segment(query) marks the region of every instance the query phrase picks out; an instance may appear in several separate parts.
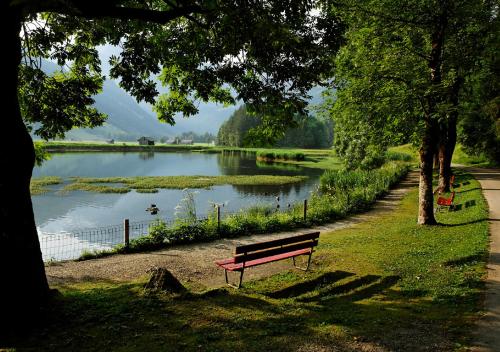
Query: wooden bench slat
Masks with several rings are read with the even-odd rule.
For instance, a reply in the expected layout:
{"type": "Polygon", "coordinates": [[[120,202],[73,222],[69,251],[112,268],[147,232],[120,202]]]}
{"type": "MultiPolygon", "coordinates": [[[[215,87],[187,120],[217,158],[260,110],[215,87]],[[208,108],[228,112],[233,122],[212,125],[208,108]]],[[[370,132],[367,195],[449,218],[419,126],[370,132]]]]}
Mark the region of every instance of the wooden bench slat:
{"type": "Polygon", "coordinates": [[[317,239],[311,240],[304,242],[296,243],[281,247],[272,248],[259,251],[252,252],[247,254],[236,255],[234,258],[236,263],[246,262],[258,259],[272,256],[294,251],[307,248],[311,248],[318,245],[318,241],[317,239]]]}
{"type": "MultiPolygon", "coordinates": [[[[215,263],[228,271],[236,271],[255,266],[285,259],[295,257],[302,255],[306,255],[311,253],[312,248],[307,248],[289,252],[283,253],[272,256],[257,259],[245,262],[237,263],[233,263],[225,261],[219,261],[215,263]]],[[[233,257],[229,259],[234,259],[233,257]]]]}
{"type": "Polygon", "coordinates": [[[290,244],[294,243],[303,242],[309,240],[319,239],[320,232],[313,232],[309,233],[275,240],[273,240],[246,245],[238,246],[235,250],[235,254],[239,254],[251,252],[290,244]]]}

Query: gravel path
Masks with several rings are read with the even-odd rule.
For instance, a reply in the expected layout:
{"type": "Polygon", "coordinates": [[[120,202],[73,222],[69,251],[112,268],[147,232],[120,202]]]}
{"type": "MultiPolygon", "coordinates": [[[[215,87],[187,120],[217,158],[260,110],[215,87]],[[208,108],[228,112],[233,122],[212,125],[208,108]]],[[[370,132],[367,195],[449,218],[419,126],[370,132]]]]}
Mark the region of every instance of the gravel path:
{"type": "Polygon", "coordinates": [[[487,266],[488,274],[486,282],[486,293],[484,305],[486,314],[478,321],[476,335],[477,337],[473,351],[487,352],[500,351],[500,169],[479,169],[471,168],[466,170],[471,173],[480,183],[489,206],[490,250],[488,265],[487,266]]]}
{"type": "MultiPolygon", "coordinates": [[[[223,286],[224,282],[223,271],[214,264],[214,260],[231,257],[235,246],[285,237],[296,234],[318,230],[322,232],[330,232],[334,230],[344,228],[384,213],[392,211],[407,192],[418,184],[418,172],[412,170],[406,178],[385,197],[377,202],[371,211],[340,221],[311,229],[303,229],[287,232],[247,236],[234,239],[223,239],[208,243],[175,246],[167,249],[151,252],[123,255],[116,255],[99,259],[78,262],[70,261],[50,265],[46,267],[46,273],[50,284],[62,286],[70,283],[95,281],[106,282],[124,282],[139,279],[147,275],[147,270],[153,266],[162,266],[167,268],[181,281],[189,284],[190,288],[195,290],[223,286]]],[[[291,268],[290,261],[281,261],[245,270],[245,281],[272,275],[291,268]]]]}

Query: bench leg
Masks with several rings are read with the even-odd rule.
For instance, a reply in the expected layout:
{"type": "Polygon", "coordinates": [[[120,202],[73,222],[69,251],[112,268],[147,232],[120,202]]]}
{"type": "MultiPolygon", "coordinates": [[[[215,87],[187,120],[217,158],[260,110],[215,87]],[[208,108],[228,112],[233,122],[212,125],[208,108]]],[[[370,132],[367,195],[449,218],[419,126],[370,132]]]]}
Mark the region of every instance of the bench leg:
{"type": "Polygon", "coordinates": [[[238,289],[241,287],[242,283],[243,276],[244,270],[243,268],[240,272],[240,276],[239,280],[238,285],[233,284],[229,282],[228,277],[228,273],[226,269],[224,269],[225,276],[225,280],[227,285],[236,289],[238,289]]]}
{"type": "Polygon", "coordinates": [[[311,262],[312,254],[313,253],[309,254],[308,258],[307,265],[305,268],[297,266],[296,263],[295,257],[292,257],[293,261],[293,263],[294,267],[301,270],[306,271],[308,270],[311,262]]]}

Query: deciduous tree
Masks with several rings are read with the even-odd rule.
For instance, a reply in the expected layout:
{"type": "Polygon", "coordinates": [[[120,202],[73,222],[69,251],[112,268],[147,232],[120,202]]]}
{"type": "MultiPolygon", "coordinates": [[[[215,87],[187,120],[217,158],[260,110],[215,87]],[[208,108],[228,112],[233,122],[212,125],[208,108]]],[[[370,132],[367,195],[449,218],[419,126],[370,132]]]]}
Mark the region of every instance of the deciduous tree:
{"type": "Polygon", "coordinates": [[[2,322],[22,311],[31,311],[47,298],[49,291],[33,214],[29,186],[35,155],[31,138],[25,123],[43,137],[61,136],[72,127],[92,127],[102,123],[106,117],[91,106],[93,97],[101,88],[103,79],[96,46],[108,44],[120,47],[122,52],[111,60],[111,76],[119,80],[121,86],[139,100],[154,104],[160,119],[173,124],[176,112],[192,115],[197,112],[197,101],[213,101],[229,104],[241,99],[257,110],[273,109],[287,113],[275,114],[277,124],[286,124],[288,115],[305,109],[307,92],[332,68],[329,58],[337,50],[340,27],[332,20],[312,10],[318,6],[315,1],[262,1],[216,0],[198,1],[154,0],[150,1],[118,0],[103,1],[91,0],[7,0],[0,3],[0,24],[5,54],[2,103],[2,132],[3,166],[0,175],[0,274],[2,284],[0,302],[2,322]],[[49,77],[40,67],[40,58],[53,60],[66,68],[49,77]],[[161,96],[154,78],[157,74],[169,92],[161,96]]]}

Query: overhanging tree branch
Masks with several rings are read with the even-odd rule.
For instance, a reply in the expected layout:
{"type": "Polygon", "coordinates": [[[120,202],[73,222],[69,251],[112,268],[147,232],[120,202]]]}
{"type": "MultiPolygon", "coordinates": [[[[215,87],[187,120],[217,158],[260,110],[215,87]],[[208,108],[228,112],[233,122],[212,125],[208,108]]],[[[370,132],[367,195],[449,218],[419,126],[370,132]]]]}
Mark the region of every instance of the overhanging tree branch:
{"type": "Polygon", "coordinates": [[[87,18],[97,19],[102,18],[112,18],[126,20],[137,20],[162,24],[166,23],[177,18],[184,17],[194,14],[208,13],[210,11],[198,5],[188,5],[176,7],[166,10],[153,10],[151,9],[104,5],[98,6],[92,1],[88,2],[78,1],[70,4],[71,6],[64,6],[60,3],[51,3],[29,8],[29,13],[51,12],[87,18]]]}

